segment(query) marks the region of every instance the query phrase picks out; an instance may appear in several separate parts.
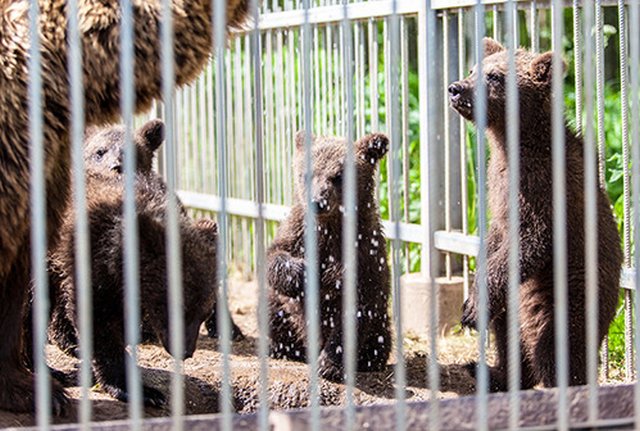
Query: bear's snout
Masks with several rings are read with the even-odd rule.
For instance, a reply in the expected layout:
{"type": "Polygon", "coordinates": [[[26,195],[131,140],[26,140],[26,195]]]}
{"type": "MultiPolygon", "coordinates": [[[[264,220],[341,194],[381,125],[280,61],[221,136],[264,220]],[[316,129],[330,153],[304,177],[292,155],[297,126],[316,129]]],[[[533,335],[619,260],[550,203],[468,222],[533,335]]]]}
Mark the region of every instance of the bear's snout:
{"type": "Polygon", "coordinates": [[[466,119],[472,120],[473,114],[473,96],[469,86],[463,81],[456,81],[449,85],[448,89],[450,106],[466,119]]]}
{"type": "Polygon", "coordinates": [[[453,82],[448,88],[449,96],[451,101],[454,101],[460,98],[461,92],[462,94],[463,89],[462,85],[458,82],[453,82]]]}

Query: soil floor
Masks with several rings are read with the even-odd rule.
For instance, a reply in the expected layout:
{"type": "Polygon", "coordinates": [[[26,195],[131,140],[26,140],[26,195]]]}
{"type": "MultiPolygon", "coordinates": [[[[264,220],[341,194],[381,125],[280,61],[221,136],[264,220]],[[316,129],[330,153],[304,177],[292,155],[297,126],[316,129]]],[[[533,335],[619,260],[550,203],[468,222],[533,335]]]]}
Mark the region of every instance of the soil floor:
{"type": "MultiPolygon", "coordinates": [[[[256,313],[258,296],[256,283],[234,280],[229,283],[229,303],[233,318],[246,336],[244,340],[233,343],[230,356],[231,384],[234,408],[239,413],[254,412],[259,407],[260,369],[257,339],[258,335],[256,313]]],[[[223,357],[217,350],[217,341],[207,337],[204,327],[194,357],[184,361],[186,414],[214,413],[219,411],[218,403],[223,373],[223,357]]],[[[475,390],[474,381],[464,369],[464,364],[477,359],[477,338],[471,335],[455,334],[438,338],[438,361],[440,372],[440,399],[472,394],[475,390]]],[[[268,364],[269,380],[268,394],[271,408],[280,410],[307,407],[309,402],[308,366],[301,363],[270,359],[268,364]]],[[[169,401],[163,408],[145,408],[146,417],[167,416],[171,414],[170,391],[173,361],[161,346],[141,344],[139,363],[145,383],[166,393],[169,401]]],[[[428,387],[428,343],[419,337],[408,335],[403,342],[407,381],[405,395],[408,401],[427,400],[432,396],[428,387]]],[[[359,405],[394,402],[395,394],[394,367],[397,361],[393,356],[383,372],[357,374],[354,392],[355,402],[359,405]]],[[[128,416],[127,405],[114,399],[102,392],[99,387],[93,387],[91,391],[93,421],[124,419],[128,416]]],[[[66,373],[70,381],[77,381],[78,361],[66,355],[53,346],[47,346],[47,359],[50,366],[66,373]]],[[[322,405],[341,405],[345,403],[345,386],[320,379],[320,401],[322,405]]],[[[34,425],[33,415],[0,412],[0,428],[34,425]]],[[[53,419],[57,423],[77,422],[79,387],[68,387],[73,405],[67,416],[53,419]]],[[[491,349],[488,358],[493,360],[491,349]]]]}

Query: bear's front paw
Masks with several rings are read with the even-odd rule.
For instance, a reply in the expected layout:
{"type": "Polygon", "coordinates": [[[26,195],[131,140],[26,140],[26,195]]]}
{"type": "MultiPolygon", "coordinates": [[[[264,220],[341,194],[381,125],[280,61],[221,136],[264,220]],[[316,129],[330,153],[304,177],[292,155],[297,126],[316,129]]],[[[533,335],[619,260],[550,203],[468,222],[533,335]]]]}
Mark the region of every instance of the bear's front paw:
{"type": "Polygon", "coordinates": [[[475,304],[471,298],[467,298],[463,306],[461,322],[462,326],[473,329],[477,329],[477,310],[475,304]]]}
{"type": "Polygon", "coordinates": [[[320,356],[318,362],[318,370],[320,377],[333,382],[338,383],[343,383],[345,379],[344,371],[342,365],[343,364],[337,364],[323,351],[320,356]]]}

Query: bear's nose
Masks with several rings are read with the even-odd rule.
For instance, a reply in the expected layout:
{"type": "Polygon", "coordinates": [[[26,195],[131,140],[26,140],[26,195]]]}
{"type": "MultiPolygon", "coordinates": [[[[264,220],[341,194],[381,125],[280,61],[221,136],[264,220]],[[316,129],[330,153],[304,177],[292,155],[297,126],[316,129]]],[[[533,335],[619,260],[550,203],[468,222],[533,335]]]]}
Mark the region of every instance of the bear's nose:
{"type": "Polygon", "coordinates": [[[114,171],[119,174],[122,174],[122,166],[119,164],[114,164],[111,166],[111,170],[114,171]]]}
{"type": "Polygon", "coordinates": [[[454,82],[448,87],[448,91],[450,96],[450,98],[454,99],[458,97],[462,93],[463,89],[462,85],[458,82],[454,82]]]}

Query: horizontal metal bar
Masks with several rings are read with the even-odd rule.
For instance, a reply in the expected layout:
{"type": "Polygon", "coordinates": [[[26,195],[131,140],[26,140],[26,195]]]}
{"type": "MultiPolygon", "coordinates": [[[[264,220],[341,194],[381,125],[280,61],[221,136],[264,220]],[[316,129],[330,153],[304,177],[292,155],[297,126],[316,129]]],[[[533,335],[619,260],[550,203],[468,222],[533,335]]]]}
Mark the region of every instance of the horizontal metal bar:
{"type": "MultiPolygon", "coordinates": [[[[433,9],[454,9],[464,7],[470,7],[477,4],[477,0],[432,0],[431,4],[433,9]]],[[[506,0],[483,0],[482,3],[486,5],[502,5],[506,3],[506,0]]],[[[540,8],[546,8],[550,7],[550,0],[538,0],[536,4],[540,8]]],[[[603,0],[602,3],[604,6],[609,5],[617,5],[617,0],[603,0]]],[[[530,0],[517,0],[518,3],[523,5],[529,5],[533,2],[530,0]]],[[[568,7],[572,6],[572,0],[564,0],[564,4],[568,7]]]]}
{"type": "MultiPolygon", "coordinates": [[[[348,19],[353,21],[358,20],[365,20],[371,18],[380,18],[391,16],[393,12],[393,1],[389,0],[382,0],[378,1],[353,3],[346,6],[346,12],[348,19]]],[[[286,11],[265,13],[260,16],[258,26],[259,30],[278,29],[296,27],[301,27],[304,23],[304,9],[286,11]]],[[[343,20],[345,16],[345,8],[341,3],[336,5],[317,7],[309,9],[309,20],[310,24],[326,24],[337,23],[343,20]]],[[[413,0],[397,0],[397,6],[396,13],[400,15],[409,15],[418,13],[420,6],[420,2],[413,0]]],[[[248,31],[249,29],[239,31],[248,31]]]]}
{"type": "Polygon", "coordinates": [[[434,247],[441,251],[471,256],[477,256],[479,252],[479,248],[480,244],[479,237],[476,236],[466,235],[461,232],[449,231],[436,231],[434,234],[434,247]]]}
{"type": "MultiPolygon", "coordinates": [[[[178,195],[182,202],[187,207],[206,211],[219,212],[221,209],[221,200],[218,196],[207,194],[184,191],[179,191],[178,195]]],[[[259,207],[257,203],[250,200],[231,198],[225,198],[225,210],[229,215],[258,219],[259,207]]],[[[423,242],[424,230],[421,225],[408,223],[400,223],[399,238],[402,242],[419,243],[423,242]]],[[[290,207],[281,205],[271,204],[262,204],[262,216],[265,220],[276,221],[281,221],[285,219],[290,211],[290,207]]],[[[395,227],[389,221],[383,220],[383,228],[388,239],[395,239],[394,233],[395,227]]]]}
{"type": "MultiPolygon", "coordinates": [[[[479,249],[479,237],[468,235],[458,232],[436,231],[434,234],[434,247],[443,252],[449,252],[457,254],[472,256],[477,256],[479,249]]],[[[635,278],[636,268],[623,268],[621,274],[620,283],[620,287],[629,290],[635,290],[635,278]]]]}

